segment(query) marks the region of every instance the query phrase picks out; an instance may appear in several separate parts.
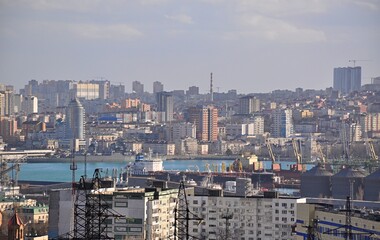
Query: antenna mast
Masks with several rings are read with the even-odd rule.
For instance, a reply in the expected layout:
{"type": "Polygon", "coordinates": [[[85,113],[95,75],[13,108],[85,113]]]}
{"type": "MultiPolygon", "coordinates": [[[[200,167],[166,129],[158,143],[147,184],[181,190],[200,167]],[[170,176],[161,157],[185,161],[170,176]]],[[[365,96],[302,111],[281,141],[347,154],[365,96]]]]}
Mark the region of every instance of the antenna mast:
{"type": "Polygon", "coordinates": [[[212,76],[213,78],[213,74],[211,71],[210,78],[210,101],[213,102],[213,79],[212,76]]]}

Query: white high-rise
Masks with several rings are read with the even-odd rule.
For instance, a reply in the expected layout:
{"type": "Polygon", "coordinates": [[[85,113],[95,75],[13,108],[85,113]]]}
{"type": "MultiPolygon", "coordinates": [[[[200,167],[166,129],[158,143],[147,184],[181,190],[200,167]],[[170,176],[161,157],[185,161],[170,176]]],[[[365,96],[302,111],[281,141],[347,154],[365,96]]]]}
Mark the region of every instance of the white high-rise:
{"type": "Polygon", "coordinates": [[[277,109],[279,110],[275,110],[272,114],[272,117],[273,121],[271,135],[273,137],[281,137],[286,138],[290,137],[294,134],[294,130],[292,114],[292,110],[290,109],[277,109]]]}

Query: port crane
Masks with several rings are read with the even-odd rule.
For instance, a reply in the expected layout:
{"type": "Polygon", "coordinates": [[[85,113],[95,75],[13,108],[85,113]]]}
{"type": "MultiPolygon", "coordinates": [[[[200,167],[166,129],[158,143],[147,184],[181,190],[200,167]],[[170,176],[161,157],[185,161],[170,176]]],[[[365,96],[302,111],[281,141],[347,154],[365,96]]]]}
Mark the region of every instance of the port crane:
{"type": "Polygon", "coordinates": [[[292,144],[295,157],[296,157],[297,163],[298,164],[302,164],[302,156],[300,144],[300,140],[298,140],[293,138],[292,140],[292,144]]]}
{"type": "Polygon", "coordinates": [[[276,158],[272,148],[272,146],[268,139],[268,137],[265,141],[266,143],[266,147],[267,145],[269,155],[272,162],[272,171],[276,170],[280,170],[280,164],[276,163],[276,158]]]}

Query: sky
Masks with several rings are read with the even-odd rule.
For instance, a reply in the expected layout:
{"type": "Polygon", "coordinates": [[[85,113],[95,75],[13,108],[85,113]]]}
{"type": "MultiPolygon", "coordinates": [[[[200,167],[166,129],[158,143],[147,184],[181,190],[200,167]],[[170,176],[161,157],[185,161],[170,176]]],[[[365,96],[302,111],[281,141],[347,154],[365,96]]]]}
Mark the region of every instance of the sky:
{"type": "Polygon", "coordinates": [[[133,81],[139,81],[145,84],[145,90],[151,92],[153,81],[162,81],[165,90],[185,89],[195,85],[200,87],[200,93],[209,92],[209,79],[212,71],[215,92],[224,92],[234,88],[240,93],[267,92],[277,89],[293,90],[298,87],[306,89],[324,89],[332,86],[334,67],[353,66],[354,59],[357,66],[362,66],[362,84],[370,83],[371,78],[380,76],[380,0],[122,0],[0,0],[0,82],[20,88],[30,80],[77,80],[108,79],[114,84],[125,84],[127,92],[131,91],[133,81]]]}

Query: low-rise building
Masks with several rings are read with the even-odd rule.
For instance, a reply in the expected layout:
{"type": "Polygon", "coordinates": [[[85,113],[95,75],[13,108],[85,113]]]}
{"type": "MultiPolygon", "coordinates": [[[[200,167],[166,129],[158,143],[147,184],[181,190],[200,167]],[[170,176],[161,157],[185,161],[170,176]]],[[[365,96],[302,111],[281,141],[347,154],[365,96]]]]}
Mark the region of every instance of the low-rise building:
{"type": "Polygon", "coordinates": [[[347,201],[339,199],[321,199],[305,198],[298,201],[297,206],[297,221],[294,238],[295,240],[318,239],[328,240],[349,239],[360,239],[371,240],[380,239],[380,215],[378,212],[380,208],[380,202],[356,201],[350,202],[351,210],[347,209],[347,201]]]}

